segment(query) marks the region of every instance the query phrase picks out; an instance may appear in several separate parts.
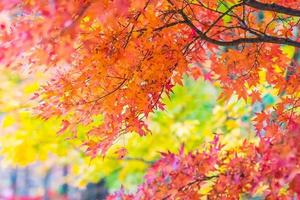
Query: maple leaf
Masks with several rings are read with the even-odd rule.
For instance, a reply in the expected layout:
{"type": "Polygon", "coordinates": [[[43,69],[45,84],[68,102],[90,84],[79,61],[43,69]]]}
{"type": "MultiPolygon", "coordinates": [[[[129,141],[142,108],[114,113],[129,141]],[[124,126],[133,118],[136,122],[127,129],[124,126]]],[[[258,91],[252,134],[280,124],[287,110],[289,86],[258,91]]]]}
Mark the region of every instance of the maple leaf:
{"type": "Polygon", "coordinates": [[[197,66],[191,68],[191,74],[196,81],[202,74],[202,71],[200,67],[195,67],[197,66]]]}
{"type": "Polygon", "coordinates": [[[57,134],[61,134],[61,133],[65,132],[70,125],[70,122],[67,120],[62,120],[62,125],[61,129],[57,132],[57,134]]]}
{"type": "Polygon", "coordinates": [[[252,91],[252,93],[250,95],[253,102],[253,103],[261,101],[261,99],[260,92],[255,90],[256,91],[252,91]]]}
{"type": "Polygon", "coordinates": [[[121,148],[119,148],[116,152],[115,150],[115,154],[119,157],[117,158],[122,159],[126,156],[127,152],[127,149],[123,147],[121,148]]]}

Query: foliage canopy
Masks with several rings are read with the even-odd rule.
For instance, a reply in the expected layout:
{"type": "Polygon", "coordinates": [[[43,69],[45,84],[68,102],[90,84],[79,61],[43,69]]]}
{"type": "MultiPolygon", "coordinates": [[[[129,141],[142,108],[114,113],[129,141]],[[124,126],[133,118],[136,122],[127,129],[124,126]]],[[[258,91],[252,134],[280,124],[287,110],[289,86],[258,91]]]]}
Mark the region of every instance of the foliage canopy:
{"type": "MultiPolygon", "coordinates": [[[[204,196],[214,199],[236,199],[243,195],[255,195],[259,189],[264,188],[260,195],[270,199],[288,199],[300,194],[299,153],[300,147],[298,143],[300,130],[299,108],[300,104],[300,82],[299,53],[300,41],[299,32],[300,2],[291,0],[197,0],[141,0],[137,1],[125,0],[75,0],[71,3],[65,0],[55,1],[5,0],[0,2],[1,15],[0,54],[1,64],[14,69],[32,71],[45,70],[50,78],[34,96],[39,103],[35,110],[41,118],[61,117],[62,125],[58,133],[71,132],[73,138],[79,137],[78,127],[92,124],[95,116],[103,114],[103,123],[91,127],[84,142],[87,153],[96,158],[99,152],[104,155],[112,145],[125,133],[136,132],[142,137],[150,131],[145,121],[154,109],[164,109],[162,96],[171,94],[174,85],[181,84],[184,74],[200,77],[218,84],[223,89],[219,98],[226,102],[235,96],[253,106],[263,102],[262,107],[250,117],[255,128],[258,142],[247,140],[233,148],[226,148],[217,135],[206,148],[185,154],[182,147],[178,153],[163,153],[162,158],[152,166],[145,177],[145,181],[139,188],[136,195],[126,195],[121,191],[108,198],[149,199],[153,197],[160,199],[197,198],[204,196]],[[262,94],[267,87],[277,94],[276,101],[269,103],[270,99],[262,94]],[[198,192],[209,183],[209,191],[204,194],[198,192]]],[[[121,148],[118,152],[122,159],[126,150],[121,148]]]]}

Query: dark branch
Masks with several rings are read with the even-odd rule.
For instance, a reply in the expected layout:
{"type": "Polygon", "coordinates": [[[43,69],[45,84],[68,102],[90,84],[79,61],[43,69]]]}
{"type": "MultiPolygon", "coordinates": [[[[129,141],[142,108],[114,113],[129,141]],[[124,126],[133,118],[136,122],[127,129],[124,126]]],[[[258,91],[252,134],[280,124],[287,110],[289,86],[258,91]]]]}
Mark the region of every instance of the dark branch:
{"type": "Polygon", "coordinates": [[[208,28],[204,34],[207,34],[218,22],[219,21],[225,16],[229,14],[227,13],[230,13],[233,9],[242,5],[244,4],[242,2],[241,4],[237,4],[231,7],[225,12],[216,19],[214,23],[213,22],[209,28],[208,28]]]}
{"type": "MultiPolygon", "coordinates": [[[[191,187],[191,186],[200,182],[206,181],[209,180],[220,177],[217,175],[212,175],[214,176],[209,176],[201,178],[196,179],[190,182],[185,185],[184,185],[179,188],[178,187],[178,192],[183,192],[186,188],[191,187]]],[[[164,197],[163,200],[166,200],[170,198],[171,196],[172,195],[168,195],[164,197]]]]}
{"type": "Polygon", "coordinates": [[[97,102],[102,99],[108,96],[109,96],[121,88],[125,83],[128,79],[124,78],[124,80],[114,89],[106,94],[103,95],[93,100],[82,103],[83,104],[87,104],[97,102]]]}
{"type": "Polygon", "coordinates": [[[288,15],[300,17],[300,10],[295,9],[286,7],[273,3],[272,4],[264,3],[254,0],[244,0],[244,3],[249,6],[255,8],[259,10],[271,11],[288,15]]]}
{"type": "Polygon", "coordinates": [[[81,7],[79,11],[77,12],[79,13],[76,13],[75,17],[71,24],[63,29],[60,33],[60,35],[62,35],[67,32],[67,31],[71,29],[78,23],[85,13],[88,8],[90,7],[91,3],[89,2],[87,3],[81,7]]]}
{"type": "Polygon", "coordinates": [[[198,34],[199,38],[213,44],[221,46],[235,46],[244,43],[263,43],[261,42],[269,43],[287,45],[296,47],[300,48],[300,43],[293,40],[287,38],[283,38],[266,35],[256,36],[258,37],[245,38],[241,38],[234,40],[229,41],[225,41],[217,40],[207,36],[207,35],[196,27],[188,17],[182,10],[178,10],[179,14],[182,16],[185,21],[186,24],[198,34]]]}

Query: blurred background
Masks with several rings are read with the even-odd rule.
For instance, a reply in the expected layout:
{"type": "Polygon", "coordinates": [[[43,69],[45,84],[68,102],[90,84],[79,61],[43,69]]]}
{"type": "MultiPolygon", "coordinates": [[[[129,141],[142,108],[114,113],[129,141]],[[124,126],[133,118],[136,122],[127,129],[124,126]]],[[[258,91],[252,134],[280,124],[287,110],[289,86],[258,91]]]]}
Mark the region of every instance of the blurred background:
{"type": "Polygon", "coordinates": [[[1,124],[0,135],[0,199],[81,199],[104,199],[107,194],[118,190],[122,188],[127,191],[135,191],[138,185],[142,182],[145,172],[160,156],[160,152],[176,152],[183,143],[187,152],[197,148],[201,148],[217,134],[222,135],[223,141],[229,147],[243,142],[243,139],[254,140],[254,132],[250,122],[254,113],[262,110],[265,106],[274,104],[276,100],[269,88],[262,86],[264,93],[263,100],[250,107],[243,101],[239,101],[234,97],[228,102],[217,99],[220,90],[217,84],[213,85],[208,80],[188,78],[184,77],[184,86],[176,86],[170,97],[162,97],[165,105],[165,110],[156,111],[146,120],[152,134],[141,137],[135,133],[128,133],[121,137],[109,150],[105,156],[99,155],[94,159],[86,154],[82,144],[86,137],[89,129],[102,123],[101,115],[95,116],[92,125],[78,127],[78,134],[75,138],[68,132],[58,135],[61,121],[58,117],[44,121],[35,115],[33,108],[36,103],[34,99],[35,93],[46,78],[41,74],[28,75],[24,76],[4,69],[0,73],[0,120],[1,124]]]}

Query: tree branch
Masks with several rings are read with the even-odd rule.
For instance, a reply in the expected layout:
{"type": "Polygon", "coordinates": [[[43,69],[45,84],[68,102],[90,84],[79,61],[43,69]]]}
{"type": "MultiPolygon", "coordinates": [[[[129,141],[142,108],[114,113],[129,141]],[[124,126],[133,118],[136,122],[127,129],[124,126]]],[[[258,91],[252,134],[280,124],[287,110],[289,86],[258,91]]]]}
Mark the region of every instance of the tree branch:
{"type": "Polygon", "coordinates": [[[125,78],[124,79],[116,88],[109,92],[97,98],[90,101],[88,101],[81,104],[87,104],[96,102],[112,94],[121,88],[125,83],[125,82],[129,79],[125,78]]]}
{"type": "Polygon", "coordinates": [[[286,7],[273,3],[272,4],[264,3],[260,2],[256,0],[244,0],[244,2],[246,5],[259,10],[271,11],[288,15],[300,17],[300,10],[295,9],[286,7]]]}
{"type": "MultiPolygon", "coordinates": [[[[214,176],[209,176],[201,178],[196,179],[190,182],[185,185],[184,185],[179,188],[178,187],[178,192],[183,192],[185,189],[186,188],[198,183],[204,181],[210,180],[214,178],[218,178],[220,176],[218,175],[212,175],[214,176]]],[[[171,196],[172,195],[168,195],[164,197],[163,200],[166,200],[170,198],[171,196]]]]}
{"type": "Polygon", "coordinates": [[[199,38],[213,44],[221,46],[235,46],[244,43],[263,43],[261,42],[269,43],[287,45],[296,47],[300,48],[300,43],[296,41],[287,38],[283,38],[266,35],[256,36],[258,37],[245,38],[241,38],[229,41],[223,41],[215,39],[209,37],[203,32],[196,27],[188,17],[181,9],[177,12],[182,16],[185,21],[186,24],[198,34],[199,38]]]}
{"type": "Polygon", "coordinates": [[[205,32],[204,34],[207,34],[218,22],[219,21],[225,16],[229,14],[227,13],[230,13],[233,9],[242,5],[244,4],[242,3],[238,4],[237,4],[231,7],[225,12],[216,19],[205,32]]]}
{"type": "Polygon", "coordinates": [[[72,21],[70,25],[69,25],[63,29],[62,30],[60,33],[60,35],[62,35],[66,32],[74,27],[79,21],[83,16],[88,8],[90,7],[91,3],[92,2],[90,2],[86,3],[86,4],[82,6],[78,12],[78,14],[77,12],[73,21],[72,21]]]}

